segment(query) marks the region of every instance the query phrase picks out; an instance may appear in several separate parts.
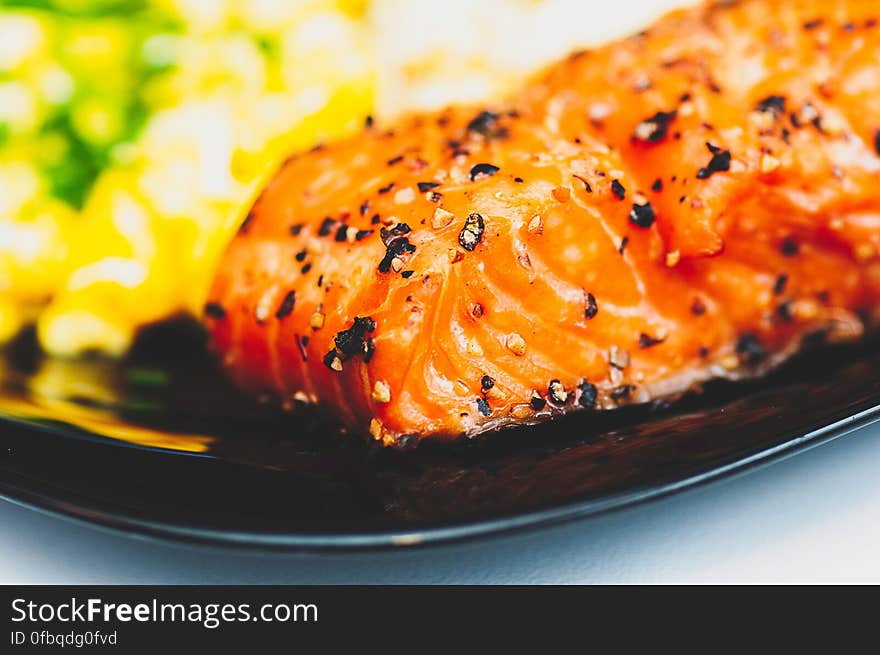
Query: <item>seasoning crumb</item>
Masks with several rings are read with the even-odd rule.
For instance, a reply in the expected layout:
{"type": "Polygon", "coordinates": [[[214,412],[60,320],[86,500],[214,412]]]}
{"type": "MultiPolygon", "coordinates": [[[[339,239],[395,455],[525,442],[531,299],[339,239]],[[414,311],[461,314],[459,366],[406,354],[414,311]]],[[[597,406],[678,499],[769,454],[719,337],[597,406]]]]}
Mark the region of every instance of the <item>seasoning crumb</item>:
{"type": "Polygon", "coordinates": [[[548,396],[551,402],[552,402],[556,405],[564,405],[568,398],[568,393],[559,379],[552,379],[548,385],[548,396]]]}
{"type": "Polygon", "coordinates": [[[525,354],[527,347],[526,343],[522,336],[517,333],[511,333],[506,340],[506,346],[515,356],[522,356],[525,354]]]}
{"type": "Polygon", "coordinates": [[[594,407],[596,403],[598,395],[598,391],[595,385],[589,383],[586,379],[582,379],[578,385],[579,394],[578,403],[583,407],[589,409],[594,407]]]}
{"type": "Polygon", "coordinates": [[[467,218],[458,238],[459,244],[467,251],[473,251],[477,246],[481,242],[484,230],[484,219],[479,213],[471,213],[467,218]]]}
{"type": "Polygon", "coordinates": [[[391,393],[390,386],[384,380],[377,380],[374,384],[371,396],[374,401],[380,403],[389,403],[391,399],[391,393]]]}
{"type": "Polygon", "coordinates": [[[316,311],[311,314],[309,321],[310,327],[314,330],[321,329],[324,325],[325,320],[325,316],[321,311],[316,311]]]}
{"type": "Polygon", "coordinates": [[[767,354],[767,350],[760,342],[755,334],[751,333],[745,333],[738,338],[736,346],[736,352],[745,363],[751,365],[757,363],[765,358],[767,354]]]}
{"type": "Polygon", "coordinates": [[[642,204],[634,204],[629,215],[629,221],[641,228],[649,228],[655,222],[655,212],[650,202],[642,204]]]}
{"type": "Polygon", "coordinates": [[[484,398],[477,398],[476,401],[477,407],[479,412],[482,416],[486,417],[490,416],[492,412],[491,408],[488,403],[484,398]]]}
{"type": "Polygon", "coordinates": [[[415,191],[411,187],[407,187],[397,191],[394,195],[393,200],[394,204],[407,204],[412,202],[415,198],[415,191]]]}
{"type": "Polygon", "coordinates": [[[454,214],[440,207],[437,207],[432,216],[431,224],[433,229],[441,229],[449,225],[454,220],[454,214]]]}
{"type": "Polygon", "coordinates": [[[224,307],[220,304],[215,302],[210,302],[205,305],[204,310],[205,313],[208,317],[219,320],[226,318],[226,311],[224,307]]]}
{"type": "Polygon", "coordinates": [[[382,437],[384,430],[382,422],[376,418],[372,418],[370,423],[369,430],[370,435],[377,441],[382,440],[382,437]]]}
{"type": "Polygon", "coordinates": [[[540,215],[536,214],[530,220],[527,227],[527,230],[530,234],[539,235],[543,234],[543,220],[540,215]]]}
{"type": "Polygon", "coordinates": [[[679,250],[674,250],[666,254],[666,261],[665,259],[666,266],[671,268],[677,266],[681,258],[681,254],[679,250]]]}
{"type": "Polygon", "coordinates": [[[646,143],[656,143],[663,140],[667,136],[669,124],[676,118],[676,112],[663,112],[661,111],[638,124],[634,131],[634,139],[646,143]]]}
{"type": "Polygon", "coordinates": [[[492,176],[500,170],[500,168],[488,163],[479,163],[470,168],[470,180],[473,181],[482,175],[487,176],[492,176]]]}
{"type": "Polygon", "coordinates": [[[630,365],[630,357],[629,352],[616,346],[612,346],[609,350],[609,363],[615,368],[622,370],[626,368],[630,365]]]}
{"type": "Polygon", "coordinates": [[[546,401],[537,391],[533,391],[533,393],[530,399],[529,404],[532,410],[537,411],[535,412],[542,410],[546,405],[546,401]]]}
{"type": "Polygon", "coordinates": [[[343,365],[342,361],[334,349],[328,352],[325,356],[323,361],[326,366],[332,370],[339,372],[343,371],[343,365]]]}
{"type": "Polygon", "coordinates": [[[484,309],[482,305],[478,303],[473,306],[471,313],[474,318],[482,318],[484,311],[484,309]]]}
{"type": "Polygon", "coordinates": [[[783,255],[790,257],[798,255],[800,251],[800,247],[797,241],[793,237],[788,237],[781,242],[780,250],[783,255]]]}
{"type": "Polygon", "coordinates": [[[776,295],[781,295],[785,290],[787,285],[788,279],[788,275],[784,274],[780,274],[776,279],[774,283],[773,292],[776,295]]]}
{"type": "Polygon", "coordinates": [[[593,319],[598,313],[599,309],[595,298],[592,293],[587,292],[585,298],[585,317],[588,319],[593,319]]]}
{"type": "Polygon", "coordinates": [[[275,314],[276,319],[280,320],[291,314],[295,306],[296,295],[295,290],[290,290],[284,297],[275,314]]]}
{"type": "Polygon", "coordinates": [[[764,154],[761,159],[760,167],[761,173],[767,174],[775,171],[780,167],[781,163],[777,158],[769,154],[764,154]]]}
{"type": "Polygon", "coordinates": [[[704,180],[709,178],[716,173],[729,171],[731,162],[731,154],[729,150],[722,150],[716,146],[712,145],[710,142],[705,145],[712,155],[711,159],[707,166],[699,169],[696,175],[697,179],[704,180]]]}

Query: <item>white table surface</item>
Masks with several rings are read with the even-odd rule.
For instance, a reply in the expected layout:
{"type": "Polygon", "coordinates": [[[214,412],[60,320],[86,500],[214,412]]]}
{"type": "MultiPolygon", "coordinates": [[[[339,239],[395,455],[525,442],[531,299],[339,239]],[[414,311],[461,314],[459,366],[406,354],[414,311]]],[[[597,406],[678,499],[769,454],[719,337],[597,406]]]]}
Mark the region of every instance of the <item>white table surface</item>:
{"type": "Polygon", "coordinates": [[[473,543],[418,550],[347,555],[302,555],[254,553],[165,543],[120,535],[63,520],[0,501],[0,583],[85,583],[178,584],[261,583],[416,583],[880,583],[880,423],[827,444],[757,471],[606,516],[544,530],[473,543]]]}

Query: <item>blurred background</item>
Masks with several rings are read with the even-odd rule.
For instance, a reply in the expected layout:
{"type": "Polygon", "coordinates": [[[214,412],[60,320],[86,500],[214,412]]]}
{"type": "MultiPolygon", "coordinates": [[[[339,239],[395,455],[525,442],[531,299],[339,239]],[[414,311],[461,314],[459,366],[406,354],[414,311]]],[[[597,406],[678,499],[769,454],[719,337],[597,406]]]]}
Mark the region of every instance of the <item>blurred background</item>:
{"type": "Polygon", "coordinates": [[[587,46],[638,29],[666,8],[686,3],[674,0],[618,0],[611,12],[604,3],[575,0],[415,0],[0,0],[0,343],[13,339],[23,328],[34,324],[40,344],[50,354],[68,356],[92,350],[119,356],[129,347],[139,327],[181,313],[199,313],[216,263],[256,185],[287,153],[351,133],[371,114],[384,122],[403,112],[503,95],[532,71],[576,47],[587,46]]]}

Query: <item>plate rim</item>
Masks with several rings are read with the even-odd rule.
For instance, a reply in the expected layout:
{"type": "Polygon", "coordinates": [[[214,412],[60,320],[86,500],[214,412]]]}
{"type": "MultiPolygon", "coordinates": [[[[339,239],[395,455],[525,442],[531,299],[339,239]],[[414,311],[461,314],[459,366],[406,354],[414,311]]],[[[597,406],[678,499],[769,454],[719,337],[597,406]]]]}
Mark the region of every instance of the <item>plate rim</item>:
{"type": "Polygon", "coordinates": [[[141,518],[133,515],[75,503],[18,487],[0,479],[0,499],[46,515],[129,537],[136,537],[167,543],[196,545],[268,552],[343,553],[422,548],[494,538],[517,533],[530,532],[583,520],[641,505],[692,489],[745,475],[836,440],[880,421],[880,403],[799,435],[720,465],[666,482],[608,494],[600,497],[568,501],[552,507],[525,511],[509,516],[479,519],[446,525],[387,531],[339,533],[277,533],[197,527],[141,518]]]}

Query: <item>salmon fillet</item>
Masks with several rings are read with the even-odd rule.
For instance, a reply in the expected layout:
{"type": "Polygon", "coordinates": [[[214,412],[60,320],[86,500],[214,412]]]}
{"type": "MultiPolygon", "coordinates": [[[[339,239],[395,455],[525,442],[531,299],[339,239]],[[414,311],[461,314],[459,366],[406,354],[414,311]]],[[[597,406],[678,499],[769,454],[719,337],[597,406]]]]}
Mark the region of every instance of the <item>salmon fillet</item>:
{"type": "Polygon", "coordinates": [[[761,375],[811,341],[855,339],[878,318],[880,286],[880,6],[869,0],[794,1],[744,0],[673,12],[638,35],[597,50],[577,53],[539,74],[511,99],[494,107],[462,107],[408,117],[387,129],[370,124],[357,137],[290,157],[262,192],[224,257],[205,311],[212,345],[237,385],[285,404],[317,403],[347,426],[387,445],[476,434],[507,425],[534,423],[568,411],[597,411],[677,396],[711,378],[761,375]]]}

